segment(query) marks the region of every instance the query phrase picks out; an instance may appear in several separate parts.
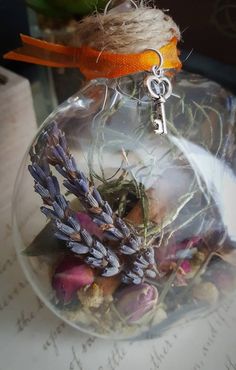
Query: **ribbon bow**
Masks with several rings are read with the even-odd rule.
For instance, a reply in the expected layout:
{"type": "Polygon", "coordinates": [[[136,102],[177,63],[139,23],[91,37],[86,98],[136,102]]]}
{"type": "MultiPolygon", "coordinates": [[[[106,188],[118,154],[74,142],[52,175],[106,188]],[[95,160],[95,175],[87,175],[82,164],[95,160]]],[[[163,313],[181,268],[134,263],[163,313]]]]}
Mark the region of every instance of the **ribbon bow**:
{"type": "MultiPolygon", "coordinates": [[[[160,65],[160,59],[159,54],[152,50],[147,50],[140,53],[132,54],[120,54],[96,50],[87,46],[75,47],[51,43],[37,39],[21,34],[22,47],[9,52],[4,55],[4,59],[9,59],[21,61],[53,67],[75,68],[79,68],[87,79],[102,78],[114,78],[143,71],[148,71],[155,65],[160,65]]],[[[162,47],[158,50],[161,54],[163,58],[163,63],[162,68],[167,69],[181,69],[181,63],[178,57],[177,44],[178,40],[174,37],[170,42],[162,47]]]]}

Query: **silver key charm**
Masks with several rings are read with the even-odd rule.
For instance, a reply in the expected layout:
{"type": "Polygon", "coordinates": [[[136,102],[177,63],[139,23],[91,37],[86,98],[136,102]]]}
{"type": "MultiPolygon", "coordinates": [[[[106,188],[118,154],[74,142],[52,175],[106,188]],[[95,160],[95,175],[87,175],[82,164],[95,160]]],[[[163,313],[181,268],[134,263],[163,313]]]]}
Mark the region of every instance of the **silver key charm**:
{"type": "Polygon", "coordinates": [[[157,134],[167,134],[167,128],[165,110],[165,103],[168,98],[172,95],[172,86],[170,80],[164,76],[164,72],[161,67],[162,63],[162,58],[158,51],[161,62],[159,67],[155,66],[152,69],[153,74],[146,78],[145,83],[148,89],[150,94],[156,103],[156,117],[153,118],[154,132],[157,134]]]}
{"type": "Polygon", "coordinates": [[[153,122],[154,128],[154,132],[157,134],[167,134],[166,120],[165,111],[165,107],[164,105],[166,100],[161,96],[157,101],[156,104],[156,110],[157,118],[154,118],[153,122]]]}

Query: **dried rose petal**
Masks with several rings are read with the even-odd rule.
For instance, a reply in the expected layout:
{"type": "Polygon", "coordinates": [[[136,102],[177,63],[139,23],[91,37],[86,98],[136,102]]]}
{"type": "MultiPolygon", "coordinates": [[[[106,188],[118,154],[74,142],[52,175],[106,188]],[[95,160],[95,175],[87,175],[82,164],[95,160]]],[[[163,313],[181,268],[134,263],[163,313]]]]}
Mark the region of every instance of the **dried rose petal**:
{"type": "Polygon", "coordinates": [[[184,273],[185,274],[189,273],[191,270],[191,264],[189,260],[184,260],[181,264],[180,266],[184,273]]]}
{"type": "Polygon", "coordinates": [[[129,286],[125,288],[116,295],[117,302],[116,304],[116,308],[122,317],[129,323],[134,323],[141,319],[142,317],[153,309],[157,302],[158,298],[158,291],[154,286],[144,283],[142,284],[129,286]]]}
{"type": "Polygon", "coordinates": [[[76,215],[80,223],[81,227],[85,229],[91,234],[98,237],[100,239],[102,239],[103,233],[101,229],[94,223],[89,215],[83,212],[77,212],[77,214],[76,215]]]}
{"type": "Polygon", "coordinates": [[[94,280],[94,273],[92,269],[88,266],[81,263],[81,261],[76,258],[72,257],[65,257],[59,264],[56,268],[52,280],[52,286],[54,290],[55,288],[57,298],[62,302],[66,304],[70,302],[73,297],[74,297],[77,290],[84,286],[92,284],[94,280]]]}

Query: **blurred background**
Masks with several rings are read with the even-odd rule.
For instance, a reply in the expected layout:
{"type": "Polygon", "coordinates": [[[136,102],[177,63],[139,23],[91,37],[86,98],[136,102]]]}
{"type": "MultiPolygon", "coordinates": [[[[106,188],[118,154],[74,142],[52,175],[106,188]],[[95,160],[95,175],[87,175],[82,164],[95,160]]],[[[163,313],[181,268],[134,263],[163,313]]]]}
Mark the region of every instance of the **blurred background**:
{"type": "MultiPolygon", "coordinates": [[[[236,94],[236,0],[200,0],[192,3],[186,0],[159,0],[157,1],[149,1],[150,6],[156,6],[167,11],[179,26],[182,33],[182,40],[180,44],[181,57],[185,69],[205,76],[218,82],[236,94]]],[[[97,7],[102,12],[108,0],[0,0],[0,29],[1,33],[0,55],[19,46],[19,34],[24,33],[50,41],[63,43],[73,31],[76,21],[89,14],[97,7]]],[[[30,79],[35,105],[36,114],[38,122],[42,122],[54,108],[77,90],[81,84],[82,78],[78,70],[68,69],[52,69],[18,62],[6,61],[1,58],[1,65],[30,79]]]]}

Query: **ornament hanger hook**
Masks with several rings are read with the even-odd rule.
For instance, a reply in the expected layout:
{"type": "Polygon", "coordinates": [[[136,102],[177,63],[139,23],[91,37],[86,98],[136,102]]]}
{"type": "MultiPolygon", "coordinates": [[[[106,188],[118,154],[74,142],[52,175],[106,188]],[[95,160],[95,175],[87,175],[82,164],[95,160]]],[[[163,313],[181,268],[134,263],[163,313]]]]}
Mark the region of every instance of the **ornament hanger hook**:
{"type": "MultiPolygon", "coordinates": [[[[108,3],[107,3],[103,13],[105,16],[109,10],[109,8],[111,4],[114,0],[109,0],[108,3]]],[[[134,0],[129,0],[129,1],[131,4],[132,5],[136,8],[134,9],[138,9],[138,6],[134,0]]],[[[116,6],[122,5],[122,3],[118,5],[116,6]]],[[[124,2],[126,2],[125,0],[124,2]]]]}

